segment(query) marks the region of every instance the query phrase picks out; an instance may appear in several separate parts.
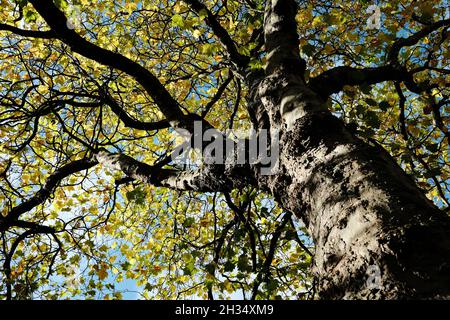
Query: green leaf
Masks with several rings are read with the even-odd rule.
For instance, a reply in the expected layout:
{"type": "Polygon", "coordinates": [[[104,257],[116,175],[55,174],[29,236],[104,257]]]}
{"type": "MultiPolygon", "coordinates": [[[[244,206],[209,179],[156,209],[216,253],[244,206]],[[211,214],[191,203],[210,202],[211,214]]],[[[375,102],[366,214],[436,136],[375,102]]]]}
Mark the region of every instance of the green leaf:
{"type": "Polygon", "coordinates": [[[365,107],[361,105],[357,105],[355,108],[356,114],[359,115],[364,114],[366,110],[366,108],[365,107]]]}
{"type": "Polygon", "coordinates": [[[152,285],[149,283],[147,283],[144,288],[145,290],[150,291],[154,288],[153,285],[152,285]]]}
{"type": "Polygon", "coordinates": [[[189,276],[193,274],[195,269],[195,265],[194,262],[191,262],[189,263],[183,267],[183,273],[184,275],[188,275],[189,276]]]}
{"type": "Polygon", "coordinates": [[[267,289],[270,293],[271,292],[277,289],[279,284],[277,280],[271,279],[267,284],[267,289]]]}
{"type": "Polygon", "coordinates": [[[29,10],[31,9],[24,11],[24,16],[25,22],[29,23],[31,22],[35,22],[37,19],[37,13],[33,10],[29,10]]]}
{"type": "Polygon", "coordinates": [[[121,268],[125,271],[129,269],[131,265],[127,260],[126,262],[125,262],[121,264],[121,268]]]}
{"type": "Polygon", "coordinates": [[[65,0],[54,0],[55,5],[60,9],[62,9],[62,10],[68,7],[68,2],[65,0]]]}
{"type": "Polygon", "coordinates": [[[171,21],[172,21],[172,25],[173,27],[177,27],[184,28],[184,20],[182,16],[178,14],[174,14],[176,15],[173,15],[171,21]]]}
{"type": "Polygon", "coordinates": [[[207,11],[205,9],[201,9],[198,14],[199,14],[199,18],[201,19],[205,19],[208,15],[207,11]]]}
{"type": "Polygon", "coordinates": [[[239,199],[241,203],[245,203],[249,201],[249,198],[247,193],[245,193],[241,195],[239,199]]]}
{"type": "Polygon", "coordinates": [[[134,202],[138,205],[143,205],[145,204],[146,192],[140,187],[138,187],[133,190],[126,193],[126,197],[128,201],[130,201],[134,202]]]}
{"type": "Polygon", "coordinates": [[[182,225],[187,228],[191,227],[195,222],[195,219],[193,217],[190,217],[186,218],[182,225]]]}
{"type": "Polygon", "coordinates": [[[260,209],[260,213],[263,217],[267,217],[269,214],[269,209],[265,207],[263,207],[260,209]]]}
{"type": "Polygon", "coordinates": [[[254,70],[261,69],[265,66],[264,65],[259,59],[253,59],[249,62],[249,66],[251,70],[254,70]]]}

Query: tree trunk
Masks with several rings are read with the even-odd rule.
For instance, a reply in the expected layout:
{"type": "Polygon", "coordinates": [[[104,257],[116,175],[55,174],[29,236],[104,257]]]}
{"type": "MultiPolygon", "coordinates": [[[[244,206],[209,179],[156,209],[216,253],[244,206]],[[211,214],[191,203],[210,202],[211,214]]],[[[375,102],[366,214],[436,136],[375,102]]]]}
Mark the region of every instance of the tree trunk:
{"type": "Polygon", "coordinates": [[[317,288],[320,298],[335,299],[367,299],[428,298],[449,296],[450,287],[450,218],[434,206],[384,150],[364,143],[351,135],[338,119],[326,112],[301,117],[292,130],[283,134],[280,153],[280,174],[261,178],[282,206],[302,219],[307,227],[316,247],[314,258],[313,273],[317,280],[317,288]]]}
{"type": "Polygon", "coordinates": [[[273,130],[279,130],[280,145],[279,172],[273,175],[258,175],[258,185],[272,193],[282,207],[303,220],[315,244],[313,272],[319,297],[327,299],[387,299],[410,298],[450,298],[450,217],[436,207],[431,202],[382,147],[365,143],[349,132],[343,122],[330,113],[320,93],[312,91],[302,76],[305,69],[298,50],[298,42],[295,24],[296,5],[294,1],[274,0],[267,4],[264,27],[266,48],[268,55],[265,73],[253,89],[254,106],[249,110],[254,112],[254,125],[259,128],[269,127],[273,130]]]}

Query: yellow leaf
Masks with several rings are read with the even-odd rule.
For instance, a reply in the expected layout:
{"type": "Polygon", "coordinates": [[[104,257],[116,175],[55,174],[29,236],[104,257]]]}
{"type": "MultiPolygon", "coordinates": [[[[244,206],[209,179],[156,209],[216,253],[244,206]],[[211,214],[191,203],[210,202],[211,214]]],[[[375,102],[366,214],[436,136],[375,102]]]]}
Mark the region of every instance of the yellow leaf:
{"type": "Polygon", "coordinates": [[[108,274],[107,270],[106,270],[105,266],[102,266],[102,268],[98,270],[97,274],[100,280],[103,280],[107,278],[108,274]]]}
{"type": "Polygon", "coordinates": [[[201,35],[202,34],[201,30],[197,29],[195,31],[194,29],[193,36],[198,39],[201,35]]]}

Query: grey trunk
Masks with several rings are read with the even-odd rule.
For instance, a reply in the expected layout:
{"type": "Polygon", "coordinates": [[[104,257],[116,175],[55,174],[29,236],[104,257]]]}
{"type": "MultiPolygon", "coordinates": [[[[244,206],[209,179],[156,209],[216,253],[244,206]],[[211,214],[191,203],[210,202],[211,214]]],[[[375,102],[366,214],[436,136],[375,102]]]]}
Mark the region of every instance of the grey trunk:
{"type": "Polygon", "coordinates": [[[331,114],[319,92],[312,91],[304,79],[305,63],[300,57],[294,16],[297,11],[296,2],[289,0],[273,0],[267,2],[264,29],[268,57],[264,75],[251,85],[254,103],[248,108],[253,117],[254,126],[258,128],[267,127],[280,132],[279,174],[258,177],[258,185],[272,193],[282,207],[303,220],[315,244],[313,269],[318,297],[328,299],[343,299],[449,298],[450,294],[450,217],[431,202],[383,148],[365,143],[349,132],[341,120],[331,114]]]}
{"type": "Polygon", "coordinates": [[[350,134],[338,119],[326,112],[320,112],[299,118],[290,132],[284,132],[281,139],[280,174],[261,178],[261,182],[267,187],[286,210],[295,214],[304,221],[316,246],[313,268],[319,297],[330,299],[367,299],[426,298],[449,297],[450,287],[450,219],[430,202],[403,171],[383,149],[366,144],[350,134]]]}

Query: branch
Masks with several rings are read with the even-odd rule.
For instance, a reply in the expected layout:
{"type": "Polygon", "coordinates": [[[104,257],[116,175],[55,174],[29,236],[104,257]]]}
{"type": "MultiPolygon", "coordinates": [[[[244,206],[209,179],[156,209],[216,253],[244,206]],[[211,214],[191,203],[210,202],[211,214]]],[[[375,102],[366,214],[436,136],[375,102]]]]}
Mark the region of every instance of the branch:
{"type": "Polygon", "coordinates": [[[270,267],[274,258],[275,254],[275,249],[276,251],[278,245],[278,241],[286,225],[289,221],[291,217],[291,213],[286,213],[283,217],[281,222],[278,225],[271,238],[269,248],[269,252],[254,282],[252,290],[252,295],[251,300],[255,300],[258,293],[259,286],[263,281],[268,282],[270,275],[270,267]]]}
{"type": "Polygon", "coordinates": [[[208,8],[202,3],[198,0],[184,0],[196,13],[200,15],[201,10],[206,13],[205,22],[212,30],[228,53],[230,60],[236,65],[237,69],[241,71],[245,70],[250,60],[249,57],[243,55],[238,52],[235,42],[233,40],[226,30],[227,29],[223,28],[216,18],[208,8]]]}
{"type": "Polygon", "coordinates": [[[248,183],[249,178],[244,176],[240,176],[241,173],[230,170],[225,170],[224,165],[208,165],[194,171],[184,171],[162,168],[158,165],[153,166],[139,161],[131,157],[124,154],[117,154],[111,153],[104,149],[102,149],[95,155],[98,162],[104,166],[113,170],[119,170],[132,179],[159,187],[165,187],[177,190],[184,191],[211,192],[221,192],[230,191],[237,186],[248,183]]]}
{"type": "Polygon", "coordinates": [[[332,94],[340,92],[344,86],[348,85],[352,86],[364,84],[368,84],[368,85],[391,80],[400,81],[408,80],[411,76],[405,69],[403,69],[389,65],[385,66],[370,68],[357,68],[346,66],[340,66],[326,71],[316,77],[309,80],[309,86],[323,98],[325,99],[332,94]]]}
{"type": "Polygon", "coordinates": [[[145,122],[141,121],[131,118],[125,110],[120,106],[118,102],[109,95],[105,95],[104,101],[116,115],[123,123],[127,127],[140,130],[145,130],[149,131],[153,130],[164,129],[170,127],[170,123],[166,120],[162,120],[153,122],[145,122]]]}
{"type": "Polygon", "coordinates": [[[398,61],[398,56],[402,48],[408,46],[412,46],[416,44],[423,38],[432,32],[437,30],[442,27],[450,25],[450,19],[445,19],[434,23],[427,26],[421,30],[406,38],[397,39],[392,45],[388,51],[387,56],[388,65],[372,68],[357,68],[346,66],[340,66],[326,71],[314,78],[310,79],[309,84],[311,88],[319,94],[325,100],[332,94],[340,92],[344,86],[349,85],[374,84],[387,81],[397,81],[404,82],[408,89],[415,93],[420,93],[426,90],[415,83],[413,79],[413,73],[423,70],[419,69],[412,71],[408,71],[405,67],[400,65],[398,61]]]}
{"type": "Polygon", "coordinates": [[[56,38],[56,34],[55,32],[51,30],[47,31],[24,30],[7,24],[0,23],[0,30],[7,31],[9,31],[17,35],[25,37],[39,38],[44,39],[49,39],[56,38]]]}
{"type": "Polygon", "coordinates": [[[408,134],[406,126],[405,113],[405,108],[406,98],[404,95],[400,85],[398,82],[395,82],[395,88],[399,98],[399,119],[401,131],[403,137],[406,142],[408,139],[408,134]]]}
{"type": "Polygon", "coordinates": [[[433,32],[444,26],[450,26],[450,19],[445,20],[441,20],[431,24],[425,27],[421,30],[417,32],[406,38],[401,38],[396,40],[388,51],[387,57],[388,63],[398,63],[398,55],[403,47],[416,45],[420,40],[428,35],[433,32]]]}
{"type": "Polygon", "coordinates": [[[28,0],[48,24],[59,39],[69,46],[73,51],[85,57],[93,60],[101,64],[123,71],[136,79],[153,99],[169,122],[177,123],[184,115],[180,108],[178,103],[170,94],[156,77],[148,70],[139,64],[118,53],[112,52],[96,45],[86,40],[73,30],[67,27],[67,19],[62,11],[58,9],[52,0],[28,0]]]}
{"type": "Polygon", "coordinates": [[[14,223],[23,213],[27,212],[46,201],[54,191],[59,184],[61,180],[77,172],[89,169],[97,164],[97,161],[89,159],[83,159],[79,160],[76,160],[65,165],[58,169],[49,176],[44,184],[41,188],[34,196],[18,205],[10,210],[5,218],[0,218],[0,231],[4,231],[14,223]]]}
{"type": "Polygon", "coordinates": [[[21,242],[31,235],[38,234],[45,234],[54,233],[57,231],[53,228],[46,226],[36,225],[32,228],[27,230],[18,236],[13,243],[10,248],[9,253],[6,253],[5,260],[3,266],[5,275],[7,280],[6,283],[7,292],[6,295],[6,300],[11,300],[12,298],[11,266],[11,262],[14,254],[17,248],[21,242]]]}
{"type": "Polygon", "coordinates": [[[214,105],[222,96],[227,87],[233,78],[233,74],[231,73],[230,73],[226,80],[219,86],[217,91],[210,101],[208,102],[203,111],[201,117],[204,118],[206,118],[205,117],[214,105]]]}

